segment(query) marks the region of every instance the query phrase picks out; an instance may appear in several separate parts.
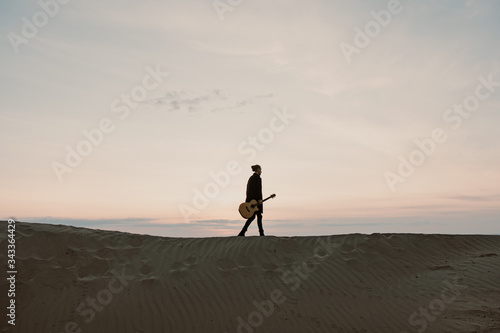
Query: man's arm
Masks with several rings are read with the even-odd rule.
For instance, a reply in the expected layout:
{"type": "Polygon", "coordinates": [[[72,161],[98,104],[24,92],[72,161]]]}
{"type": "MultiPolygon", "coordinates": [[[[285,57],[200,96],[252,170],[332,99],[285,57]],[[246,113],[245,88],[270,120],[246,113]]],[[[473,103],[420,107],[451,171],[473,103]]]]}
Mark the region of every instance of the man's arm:
{"type": "Polygon", "coordinates": [[[262,180],[259,176],[258,181],[258,189],[259,197],[258,196],[259,200],[260,198],[259,203],[262,203],[263,196],[262,191],[262,180]]]}

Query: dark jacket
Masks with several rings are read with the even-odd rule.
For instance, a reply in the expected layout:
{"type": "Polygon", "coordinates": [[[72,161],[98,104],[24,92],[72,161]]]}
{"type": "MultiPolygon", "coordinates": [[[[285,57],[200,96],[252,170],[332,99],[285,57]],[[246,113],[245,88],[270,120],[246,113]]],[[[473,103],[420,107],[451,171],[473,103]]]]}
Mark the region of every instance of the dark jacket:
{"type": "MultiPolygon", "coordinates": [[[[254,199],[258,201],[263,199],[262,190],[262,181],[260,176],[256,173],[254,173],[249,179],[247,185],[246,198],[246,202],[249,202],[254,199]]],[[[263,205],[259,205],[258,207],[260,212],[263,212],[263,205]]]]}

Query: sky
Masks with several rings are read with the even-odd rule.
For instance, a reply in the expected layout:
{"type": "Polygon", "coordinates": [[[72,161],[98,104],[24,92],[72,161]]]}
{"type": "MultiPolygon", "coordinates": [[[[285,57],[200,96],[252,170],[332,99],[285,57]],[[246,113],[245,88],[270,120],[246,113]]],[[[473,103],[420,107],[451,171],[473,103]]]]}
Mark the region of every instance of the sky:
{"type": "MultiPolygon", "coordinates": [[[[245,222],[236,210],[243,200],[252,164],[262,165],[263,196],[277,195],[265,203],[264,228],[267,235],[292,236],[395,232],[460,234],[500,234],[500,58],[500,3],[492,1],[338,1],[190,0],[182,1],[150,0],[132,1],[30,0],[0,3],[0,156],[1,194],[0,219],[68,225],[172,237],[215,237],[236,235],[245,222]]],[[[247,235],[258,235],[257,225],[251,225],[247,235]]]]}

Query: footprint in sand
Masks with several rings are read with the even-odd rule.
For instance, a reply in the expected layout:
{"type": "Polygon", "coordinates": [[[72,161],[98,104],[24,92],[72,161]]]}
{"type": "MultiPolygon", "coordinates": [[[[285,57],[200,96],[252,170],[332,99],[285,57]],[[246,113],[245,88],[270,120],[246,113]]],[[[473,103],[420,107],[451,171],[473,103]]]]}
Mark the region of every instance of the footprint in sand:
{"type": "Polygon", "coordinates": [[[236,261],[237,261],[236,266],[239,268],[245,268],[250,267],[255,265],[251,258],[249,256],[245,255],[239,255],[241,256],[237,256],[236,261]]]}
{"type": "Polygon", "coordinates": [[[139,269],[138,271],[140,275],[146,276],[150,275],[153,271],[153,267],[149,265],[146,263],[144,263],[139,269]]]}
{"type": "Polygon", "coordinates": [[[216,265],[215,265],[219,270],[227,272],[229,271],[233,271],[237,270],[237,266],[233,260],[227,259],[219,259],[221,260],[217,260],[216,265]]]}

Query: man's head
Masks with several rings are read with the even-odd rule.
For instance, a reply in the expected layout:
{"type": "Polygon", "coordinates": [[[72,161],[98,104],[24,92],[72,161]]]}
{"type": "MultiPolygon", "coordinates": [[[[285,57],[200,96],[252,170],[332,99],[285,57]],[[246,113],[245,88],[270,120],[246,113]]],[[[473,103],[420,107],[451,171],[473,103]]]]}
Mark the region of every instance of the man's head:
{"type": "Polygon", "coordinates": [[[259,175],[262,173],[262,169],[260,165],[254,165],[250,168],[252,168],[252,172],[253,171],[259,175]]]}

